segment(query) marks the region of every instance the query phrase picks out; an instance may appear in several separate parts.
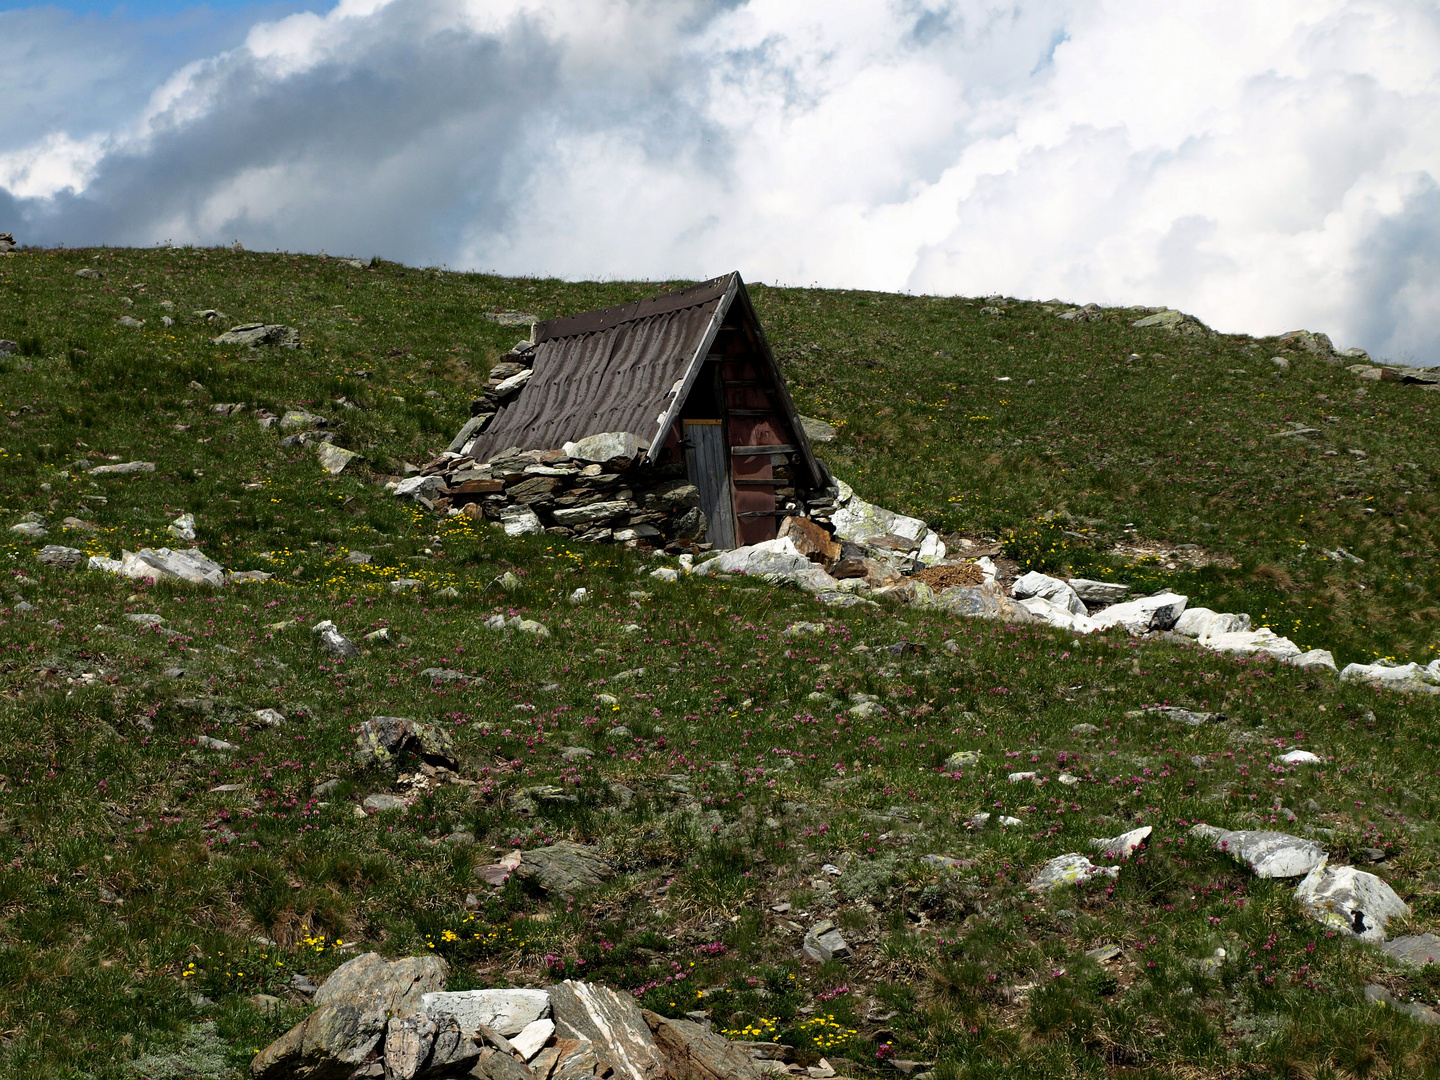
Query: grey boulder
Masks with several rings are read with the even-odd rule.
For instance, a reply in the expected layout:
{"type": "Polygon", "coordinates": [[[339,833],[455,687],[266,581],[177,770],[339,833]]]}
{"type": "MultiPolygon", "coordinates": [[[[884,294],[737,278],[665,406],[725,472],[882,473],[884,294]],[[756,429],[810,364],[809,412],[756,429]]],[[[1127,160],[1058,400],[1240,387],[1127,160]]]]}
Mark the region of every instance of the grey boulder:
{"type": "Polygon", "coordinates": [[[838,928],[829,920],[821,920],[810,927],[802,941],[802,950],[806,956],[817,962],[827,962],[833,959],[849,955],[849,947],[838,928]]]}
{"type": "Polygon", "coordinates": [[[254,347],[263,346],[275,346],[294,349],[299,346],[299,332],[293,328],[282,324],[249,323],[233,327],[212,340],[214,345],[234,345],[254,347]]]}
{"type": "Polygon", "coordinates": [[[1407,935],[1379,944],[1380,951],[1393,959],[1415,966],[1421,967],[1440,962],[1440,938],[1428,932],[1415,935],[1407,935]]]}
{"type": "Polygon", "coordinates": [[[74,569],[87,559],[81,550],[59,545],[46,545],[36,554],[37,561],[45,564],[67,569],[74,569]]]}
{"type": "Polygon", "coordinates": [[[593,848],[567,841],[563,841],[552,845],[525,851],[516,873],[522,878],[532,880],[547,892],[559,895],[572,896],[581,891],[598,887],[612,875],[611,867],[593,848]]]}
{"type": "Polygon", "coordinates": [[[1101,604],[1112,604],[1123,600],[1131,593],[1128,585],[1081,578],[1070,578],[1068,585],[1078,597],[1088,603],[1101,604]]]}
{"type": "Polygon", "coordinates": [[[1116,604],[1102,610],[1091,617],[1095,625],[1102,629],[1121,626],[1129,633],[1136,636],[1149,632],[1171,630],[1185,611],[1187,598],[1169,591],[1165,591],[1151,596],[1116,604]]]}
{"type": "Polygon", "coordinates": [[[1323,849],[1312,841],[1275,831],[1261,830],[1228,831],[1202,824],[1191,827],[1190,836],[1210,843],[1215,850],[1224,852],[1249,865],[1256,875],[1263,878],[1284,878],[1304,876],[1325,863],[1326,855],[1323,849]]]}
{"type": "Polygon", "coordinates": [[[628,465],[642,449],[642,444],[637,436],[629,432],[619,431],[592,435],[563,445],[563,451],[570,459],[605,465],[612,464],[616,467],[628,465]]]}
{"type": "Polygon", "coordinates": [[[663,1080],[667,1075],[665,1059],[638,1004],[632,995],[615,991],[602,986],[568,980],[549,988],[557,1035],[561,1038],[591,1043],[614,1071],[615,1080],[663,1080]]]}
{"type": "Polygon", "coordinates": [[[1409,917],[1410,909],[1385,881],[1373,874],[1350,867],[1330,867],[1322,862],[1307,874],[1295,891],[1296,898],[1310,916],[1328,927],[1347,933],[1363,941],[1379,943],[1385,940],[1385,927],[1389,919],[1409,917]]]}
{"type": "Polygon", "coordinates": [[[479,989],[454,992],[429,992],[422,996],[421,1007],[425,1012],[452,1015],[466,1034],[474,1034],[483,1026],[503,1036],[516,1036],[533,1022],[551,1014],[550,994],[546,991],[534,989],[479,989]]]}

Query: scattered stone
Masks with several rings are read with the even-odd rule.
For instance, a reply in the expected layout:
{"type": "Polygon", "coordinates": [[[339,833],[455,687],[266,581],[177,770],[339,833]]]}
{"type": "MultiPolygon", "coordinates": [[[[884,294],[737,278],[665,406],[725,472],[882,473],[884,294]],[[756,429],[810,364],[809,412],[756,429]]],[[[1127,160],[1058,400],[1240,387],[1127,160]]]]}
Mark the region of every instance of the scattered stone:
{"type": "Polygon", "coordinates": [[[1123,950],[1118,946],[1112,944],[1100,946],[1085,951],[1085,955],[1101,964],[1107,963],[1121,955],[1123,950]]]}
{"type": "Polygon", "coordinates": [[[1379,944],[1380,951],[1393,959],[1415,966],[1421,967],[1440,962],[1440,937],[1430,933],[1423,933],[1415,935],[1407,935],[1379,944]]]}
{"type": "Polygon", "coordinates": [[[975,750],[959,750],[948,756],[944,763],[944,769],[951,771],[956,771],[969,767],[978,766],[980,759],[980,752],[975,750]]]}
{"type": "Polygon", "coordinates": [[[1191,726],[1201,726],[1211,723],[1225,723],[1229,718],[1223,713],[1199,711],[1173,706],[1159,706],[1145,711],[1153,712],[1171,720],[1191,726]]]}
{"type": "Polygon", "coordinates": [[[1124,584],[1104,582],[1081,578],[1071,578],[1068,583],[1069,588],[1083,601],[1090,604],[1110,604],[1122,601],[1129,595],[1130,587],[1124,584]]]}
{"type": "Polygon", "coordinates": [[[535,620],[525,619],[518,616],[505,617],[497,614],[486,619],[484,625],[490,629],[510,629],[532,634],[541,637],[549,637],[550,633],[547,627],[535,620]]]}
{"type": "Polygon", "coordinates": [[[1320,757],[1309,751],[1296,749],[1280,756],[1278,760],[1287,765],[1310,764],[1319,764],[1324,763],[1320,757]]]}
{"type": "Polygon", "coordinates": [[[348,464],[362,456],[357,453],[340,447],[331,442],[317,442],[316,447],[316,454],[323,470],[332,475],[337,475],[344,471],[348,464]]]}
{"type": "Polygon", "coordinates": [[[1283,878],[1304,876],[1325,863],[1325,851],[1314,842],[1279,832],[1262,830],[1229,831],[1202,824],[1189,829],[1189,835],[1210,842],[1215,850],[1222,851],[1248,864],[1257,876],[1264,878],[1283,878]]]}
{"type": "MultiPolygon", "coordinates": [[[[667,1074],[665,1060],[634,997],[602,986],[568,980],[549,988],[557,1036],[590,1045],[614,1070],[615,1080],[664,1080],[667,1074]]],[[[557,1067],[556,1080],[567,1075],[566,1061],[562,1058],[557,1067]]]]}
{"type": "Polygon", "coordinates": [[[89,569],[102,570],[137,580],[148,579],[154,581],[173,580],[219,587],[225,584],[225,573],[223,567],[209,559],[199,549],[193,548],[183,551],[173,551],[167,548],[152,549],[144,548],[137,552],[122,551],[121,559],[116,560],[94,555],[88,562],[89,569]]]}
{"type": "Polygon", "coordinates": [[[394,811],[402,811],[408,808],[409,803],[406,799],[385,793],[376,793],[368,796],[363,800],[362,807],[367,814],[373,814],[394,811]]]}
{"type": "MultiPolygon", "coordinates": [[[[665,1062],[667,1076],[690,1080],[760,1080],[761,1072],[754,1058],[755,1043],[744,1046],[729,1041],[711,1031],[707,1025],[689,1020],[669,1019],[647,1010],[642,1013],[665,1062]]],[[[767,1051],[777,1058],[784,1052],[777,1046],[774,1051],[767,1051]]]]}
{"type": "Polygon", "coordinates": [[[355,740],[355,761],[362,766],[394,767],[396,757],[405,752],[417,753],[430,765],[454,769],[458,768],[453,737],[442,728],[401,717],[375,716],[361,724],[355,740]]]}
{"type": "Polygon", "coordinates": [[[178,539],[190,542],[196,540],[194,515],[190,513],[185,513],[169,524],[167,528],[170,533],[178,539]]]}
{"type": "Polygon", "coordinates": [[[1144,826],[1108,839],[1090,839],[1090,848],[1107,859],[1125,859],[1130,857],[1146,840],[1151,835],[1152,826],[1144,826]]]}
{"type": "Polygon", "coordinates": [[[1171,630],[1184,612],[1188,598],[1168,591],[1163,591],[1154,595],[1113,605],[1102,610],[1092,617],[1094,624],[1102,629],[1120,626],[1135,637],[1150,632],[1171,630]]]}
{"type": "Polygon", "coordinates": [[[139,473],[152,473],[156,471],[156,466],[154,462],[133,461],[118,464],[97,466],[87,471],[89,476],[124,475],[139,473]]]}
{"type": "Polygon", "coordinates": [[[356,551],[352,551],[347,554],[343,560],[344,563],[350,565],[369,565],[372,561],[373,556],[367,553],[356,551]]]}
{"type": "Polygon", "coordinates": [[[124,315],[116,320],[116,324],[121,327],[133,329],[142,328],[145,324],[144,320],[140,320],[128,315],[124,315]]]}
{"type": "Polygon", "coordinates": [[[628,432],[608,432],[586,437],[574,442],[566,442],[562,448],[565,456],[571,459],[599,464],[614,469],[627,468],[642,448],[641,442],[635,435],[628,432]]]}
{"type": "Polygon", "coordinates": [[[1379,943],[1385,940],[1384,930],[1389,919],[1409,917],[1410,909],[1384,880],[1375,875],[1349,867],[1328,867],[1323,860],[1307,874],[1295,891],[1296,898],[1311,917],[1331,928],[1345,932],[1363,941],[1379,943]]]}
{"type": "Polygon", "coordinates": [[[104,272],[98,268],[88,267],[75,271],[75,276],[84,279],[99,279],[104,277],[104,272]]]}
{"type": "Polygon", "coordinates": [[[347,659],[352,659],[360,657],[360,650],[347,638],[342,635],[331,620],[325,620],[312,627],[312,632],[318,634],[321,646],[328,652],[335,656],[347,659]]]}
{"type": "Polygon", "coordinates": [[[1084,736],[1098,733],[1099,729],[1096,725],[1087,723],[1080,723],[1072,726],[1070,730],[1072,734],[1079,736],[1084,736]]]}
{"type": "Polygon", "coordinates": [[[257,570],[248,571],[232,571],[226,573],[226,581],[233,584],[240,584],[267,581],[273,577],[273,573],[257,570]]]}
{"type": "Polygon", "coordinates": [[[519,1033],[510,1040],[514,1052],[518,1053],[524,1061],[528,1062],[535,1057],[548,1041],[555,1031],[556,1025],[551,1019],[537,1019],[528,1025],[519,1033]]]}
{"type": "Polygon", "coordinates": [[[1332,653],[1328,650],[1318,648],[1307,651],[1289,663],[1304,670],[1312,670],[1327,669],[1333,672],[1338,670],[1332,653]]]}
{"type": "Polygon", "coordinates": [[[1049,860],[1034,877],[1030,886],[1034,891],[1046,891],[1062,885],[1080,884],[1098,877],[1117,878],[1120,870],[1119,865],[1106,867],[1094,865],[1087,857],[1077,853],[1068,853],[1049,860]]]}
{"type": "Polygon", "coordinates": [[[266,346],[273,346],[291,349],[298,348],[300,341],[298,330],[282,324],[249,323],[233,327],[212,340],[214,345],[233,345],[253,347],[266,346]]]}
{"type": "Polygon", "coordinates": [[[1202,646],[1213,651],[1238,655],[1267,655],[1283,662],[1292,663],[1301,656],[1301,651],[1292,641],[1276,634],[1267,627],[1252,631],[1214,634],[1200,641],[1202,646]]]}
{"type": "Polygon", "coordinates": [[[43,525],[37,522],[24,521],[10,527],[10,531],[32,539],[39,539],[48,535],[48,529],[43,525]]]}
{"type": "Polygon", "coordinates": [[[197,744],[207,749],[219,751],[232,751],[238,749],[235,745],[225,741],[208,736],[201,735],[197,737],[197,744]]]}
{"type": "Polygon", "coordinates": [[[1173,628],[1175,633],[1203,641],[1213,635],[1247,632],[1251,629],[1251,621],[1248,614],[1217,613],[1209,608],[1188,608],[1180,617],[1173,628]]]}
{"type": "Polygon", "coordinates": [[[1036,597],[1049,601],[1074,615],[1086,616],[1088,610],[1084,602],[1066,582],[1032,570],[1013,582],[1011,591],[1014,598],[1021,600],[1036,597]]]}
{"type": "Polygon", "coordinates": [[[392,593],[399,593],[423,588],[424,582],[418,579],[404,578],[394,580],[389,583],[389,588],[392,593]]]}
{"type": "Polygon", "coordinates": [[[432,500],[439,497],[448,489],[442,477],[431,475],[417,475],[400,480],[393,489],[394,496],[398,498],[424,499],[432,500]]]}
{"type": "Polygon", "coordinates": [[[546,892],[564,896],[573,896],[581,891],[599,887],[612,875],[611,868],[594,848],[565,841],[553,845],[524,851],[523,861],[515,871],[521,878],[534,881],[546,892]]]}
{"type": "Polygon", "coordinates": [[[810,927],[803,940],[802,950],[807,957],[821,963],[849,955],[849,947],[838,928],[829,920],[821,920],[810,927]]]}
{"type": "Polygon", "coordinates": [[[760,577],[770,581],[788,580],[811,592],[828,592],[837,590],[838,582],[799,551],[792,540],[785,537],[727,551],[694,567],[693,573],[699,577],[721,573],[734,573],[760,577]]]}

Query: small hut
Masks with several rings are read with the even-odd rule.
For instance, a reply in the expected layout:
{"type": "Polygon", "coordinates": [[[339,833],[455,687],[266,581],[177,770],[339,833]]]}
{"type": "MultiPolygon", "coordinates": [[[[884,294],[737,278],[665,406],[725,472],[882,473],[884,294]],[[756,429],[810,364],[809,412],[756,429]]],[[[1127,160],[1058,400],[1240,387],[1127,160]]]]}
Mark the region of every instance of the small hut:
{"type": "Polygon", "coordinates": [[[490,386],[448,454],[445,498],[453,503],[480,502],[485,516],[517,521],[524,506],[526,532],[545,528],[592,540],[644,539],[658,546],[699,541],[721,550],[775,538],[781,518],[806,515],[807,501],[831,482],[814,455],[741,276],[731,273],[684,289],[628,304],[536,324],[530,342],[517,346],[492,373],[490,386]],[[695,536],[696,515],[678,513],[686,501],[703,514],[703,533],[695,536]]]}

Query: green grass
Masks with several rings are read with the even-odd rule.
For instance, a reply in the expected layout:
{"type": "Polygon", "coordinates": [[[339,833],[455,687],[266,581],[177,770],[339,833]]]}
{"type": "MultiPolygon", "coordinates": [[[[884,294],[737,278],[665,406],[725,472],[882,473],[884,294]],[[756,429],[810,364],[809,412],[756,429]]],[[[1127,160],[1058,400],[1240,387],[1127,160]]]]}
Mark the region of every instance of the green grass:
{"type": "MultiPolygon", "coordinates": [[[[822,610],[801,593],[733,581],[658,583],[632,552],[520,537],[401,506],[372,480],[443,448],[493,361],[517,335],[477,317],[485,309],[567,314],[654,293],[655,284],[510,280],[296,256],[170,249],[28,253],[0,262],[0,335],[24,344],[0,374],[0,524],[37,510],[56,541],[98,552],[162,544],[177,513],[195,513],[200,547],[232,568],[273,570],[273,581],[209,592],[41,567],[33,543],[5,532],[0,652],[0,1076],[111,1077],[241,1073],[255,1050],[305,1014],[288,975],[323,976],[356,948],[446,954],[455,988],[582,976],[634,990],[659,1012],[707,1009],[719,1029],[776,1031],[805,1062],[825,1055],[847,1075],[885,1074],[884,1056],[934,1061],[938,1077],[1434,1075],[1437,1036],[1361,998],[1367,980],[1434,1003],[1440,975],[1391,968],[1301,917],[1285,883],[1262,882],[1183,837],[1190,821],[1326,830],[1336,859],[1373,846],[1424,930],[1440,915],[1434,700],[1382,694],[1265,662],[1243,663],[1177,646],[953,620],[933,611],[822,610]],[[354,806],[398,777],[350,763],[354,727],[373,714],[409,716],[453,729],[467,782],[422,792],[407,812],[356,818],[354,806]],[[597,843],[620,872],[601,890],[567,904],[515,880],[495,891],[471,879],[472,867],[558,837],[597,843]],[[1148,850],[1112,881],[1038,898],[1025,887],[1041,861],[1143,822],[1156,827],[1148,850]],[[221,418],[215,402],[320,411],[367,461],[334,479],[246,412],[221,418]],[[297,352],[219,349],[193,309],[298,326],[297,352]],[[352,639],[385,625],[396,642],[343,664],[318,651],[307,627],[329,617],[352,639]],[[855,955],[819,967],[799,957],[799,931],[822,916],[842,927],[855,955]],[[1158,701],[1225,710],[1232,722],[1192,730],[1133,710],[1158,701]],[[90,479],[67,464],[111,457],[156,461],[156,474],[90,479]],[[483,617],[518,612],[549,625],[548,640],[485,630],[483,617]],[[1323,768],[1279,770],[1274,756],[1297,742],[1329,758],[1323,768]],[[575,794],[526,815],[515,795],[542,782],[575,794]],[[888,713],[861,721],[843,712],[850,692],[875,694],[888,713]],[[982,764],[953,777],[939,765],[956,749],[979,749],[982,764]],[[436,685],[418,674],[427,667],[462,668],[478,681],[436,685]],[[968,828],[980,809],[1023,819],[1011,830],[968,828]],[[828,623],[822,636],[781,639],[801,619],[828,623]],[[253,708],[285,713],[282,728],[251,726],[253,708]],[[1106,966],[1083,954],[1110,942],[1126,951],[1106,966]],[[920,653],[856,651],[907,638],[920,653]],[[1020,768],[1053,778],[1040,786],[1005,781],[1020,768]],[[557,753],[575,744],[597,753],[577,767],[557,753]],[[1232,960],[1212,973],[1197,966],[1219,946],[1232,960]],[[396,577],[422,579],[420,593],[391,594],[396,577]],[[61,529],[67,514],[93,521],[95,533],[61,529]],[[257,992],[281,996],[278,1013],[249,1003],[257,992]],[[234,753],[200,748],[206,734],[237,744],[234,753]],[[475,847],[438,842],[457,829],[475,834],[475,847]],[[962,863],[942,872],[922,860],[932,852],[962,863]],[[376,556],[368,568],[342,561],[351,549],[376,556]],[[160,613],[159,631],[123,617],[160,613]]],[[[865,496],[954,532],[996,537],[1027,563],[1177,589],[1214,608],[1249,611],[1307,647],[1426,660],[1433,649],[1431,396],[1293,355],[1291,371],[1271,377],[1274,343],[1130,330],[1131,315],[1074,327],[1034,304],[984,317],[975,301],[754,287],[754,297],[802,410],[842,425],[825,459],[865,496]],[[1128,526],[1139,539],[1199,544],[1235,565],[1180,573],[1114,556],[1128,526]],[[1265,435],[1291,420],[1323,429],[1312,445],[1265,435]],[[1362,567],[1315,557],[1337,545],[1363,557],[1362,567]]]]}

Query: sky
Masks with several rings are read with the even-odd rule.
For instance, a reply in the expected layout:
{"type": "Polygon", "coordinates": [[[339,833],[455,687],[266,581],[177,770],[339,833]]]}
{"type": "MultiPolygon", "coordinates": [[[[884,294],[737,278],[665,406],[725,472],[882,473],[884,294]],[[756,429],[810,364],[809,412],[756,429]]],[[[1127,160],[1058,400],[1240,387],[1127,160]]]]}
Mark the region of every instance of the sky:
{"type": "Polygon", "coordinates": [[[253,250],[319,251],[470,270],[590,279],[707,278],[737,268],[748,281],[1181,308],[1221,331],[1272,334],[1305,327],[1397,363],[1440,363],[1440,3],[1415,0],[1016,0],[341,0],[332,4],[68,0],[40,6],[0,0],[0,227],[22,243],[71,246],[240,243],[253,250]]]}

